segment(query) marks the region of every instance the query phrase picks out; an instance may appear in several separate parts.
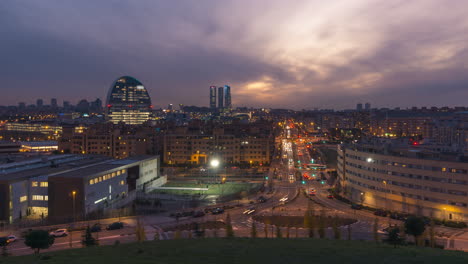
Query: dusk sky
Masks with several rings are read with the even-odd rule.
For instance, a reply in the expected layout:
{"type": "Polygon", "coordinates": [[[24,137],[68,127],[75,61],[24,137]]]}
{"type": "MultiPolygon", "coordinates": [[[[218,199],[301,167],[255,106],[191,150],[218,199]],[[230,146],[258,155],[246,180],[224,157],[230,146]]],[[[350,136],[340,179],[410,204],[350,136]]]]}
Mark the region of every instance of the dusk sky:
{"type": "Polygon", "coordinates": [[[0,70],[2,93],[0,105],[15,105],[20,101],[33,104],[36,98],[43,98],[47,104],[52,97],[76,103],[81,98],[92,100],[104,97],[113,81],[121,75],[134,76],[146,86],[155,106],[165,106],[169,103],[191,105],[208,106],[209,86],[230,84],[234,106],[248,106],[302,109],[321,108],[354,108],[357,102],[369,102],[376,107],[444,106],[467,105],[468,91],[468,0],[377,1],[367,0],[320,1],[270,0],[168,0],[164,1],[150,0],[115,1],[105,0],[0,0],[0,70]]]}

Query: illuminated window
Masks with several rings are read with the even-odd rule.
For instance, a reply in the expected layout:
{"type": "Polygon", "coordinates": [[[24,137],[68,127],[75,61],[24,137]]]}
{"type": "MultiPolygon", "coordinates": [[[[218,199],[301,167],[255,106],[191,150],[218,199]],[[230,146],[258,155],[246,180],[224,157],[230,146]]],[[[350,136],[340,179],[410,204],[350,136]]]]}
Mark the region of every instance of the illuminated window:
{"type": "Polygon", "coordinates": [[[48,201],[48,195],[45,195],[44,198],[45,201],[48,201]]]}
{"type": "Polygon", "coordinates": [[[33,195],[32,198],[32,200],[43,201],[44,200],[44,196],[42,195],[33,195]]]}
{"type": "Polygon", "coordinates": [[[117,175],[118,177],[121,173],[120,169],[118,172],[117,170],[117,175]]]}
{"type": "Polygon", "coordinates": [[[93,185],[94,183],[94,179],[90,179],[89,182],[90,185],[93,185]]]}
{"type": "Polygon", "coordinates": [[[126,170],[124,168],[122,171],[122,174],[126,172],[126,170]]]}
{"type": "Polygon", "coordinates": [[[112,178],[116,176],[116,173],[114,171],[112,174],[112,178]]]}
{"type": "Polygon", "coordinates": [[[27,196],[21,196],[19,200],[21,201],[19,202],[23,202],[27,201],[27,196]]]}
{"type": "Polygon", "coordinates": [[[48,187],[48,182],[40,182],[40,187],[48,187]]]}
{"type": "Polygon", "coordinates": [[[120,183],[120,185],[125,185],[125,181],[123,180],[121,180],[120,183]]]}
{"type": "Polygon", "coordinates": [[[446,172],[447,170],[447,168],[442,168],[442,172],[446,172]]]}
{"type": "Polygon", "coordinates": [[[32,187],[38,187],[38,182],[37,181],[33,181],[31,184],[32,187]]]}

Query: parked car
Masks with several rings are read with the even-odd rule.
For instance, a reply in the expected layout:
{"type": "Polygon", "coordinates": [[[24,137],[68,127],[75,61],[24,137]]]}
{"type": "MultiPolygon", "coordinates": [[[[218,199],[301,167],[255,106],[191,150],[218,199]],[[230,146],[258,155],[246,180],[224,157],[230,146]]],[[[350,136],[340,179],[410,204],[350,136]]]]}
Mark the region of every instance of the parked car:
{"type": "Polygon", "coordinates": [[[214,209],[210,212],[214,215],[220,214],[224,213],[224,209],[220,208],[216,208],[214,209]]]}
{"type": "Polygon", "coordinates": [[[68,233],[67,229],[58,229],[56,230],[49,233],[49,234],[54,237],[64,237],[68,235],[68,233]]]}
{"type": "Polygon", "coordinates": [[[90,232],[100,232],[102,228],[101,229],[101,225],[96,223],[95,225],[94,223],[94,225],[90,227],[90,232]]]}
{"type": "Polygon", "coordinates": [[[390,214],[390,218],[398,220],[404,221],[408,218],[409,214],[401,213],[394,212],[390,214]]]}
{"type": "Polygon", "coordinates": [[[358,204],[353,204],[352,203],[351,208],[356,210],[360,210],[364,207],[362,205],[358,204]]]}
{"type": "Polygon", "coordinates": [[[106,227],[107,230],[113,230],[122,229],[124,226],[125,225],[121,222],[115,222],[111,224],[106,227]]]}
{"type": "Polygon", "coordinates": [[[206,215],[205,214],[203,211],[196,211],[193,215],[194,218],[202,217],[206,215]]]}
{"type": "Polygon", "coordinates": [[[388,212],[384,210],[376,210],[374,213],[374,215],[379,216],[386,217],[388,214],[388,212]]]}
{"type": "Polygon", "coordinates": [[[326,197],[329,199],[333,199],[335,197],[331,194],[330,194],[326,197]]]}
{"type": "Polygon", "coordinates": [[[265,197],[261,196],[258,198],[258,202],[261,203],[265,203],[267,200],[265,197]]]}

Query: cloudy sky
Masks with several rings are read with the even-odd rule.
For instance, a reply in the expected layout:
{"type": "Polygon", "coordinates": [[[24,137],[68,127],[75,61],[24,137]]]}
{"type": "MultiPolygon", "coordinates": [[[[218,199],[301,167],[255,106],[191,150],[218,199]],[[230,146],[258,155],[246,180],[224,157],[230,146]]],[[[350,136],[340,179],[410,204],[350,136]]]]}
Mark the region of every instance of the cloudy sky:
{"type": "Polygon", "coordinates": [[[81,98],[92,100],[98,97],[103,99],[113,81],[123,75],[130,75],[140,80],[148,89],[155,105],[164,107],[167,103],[208,106],[209,85],[231,85],[234,106],[253,106],[295,108],[353,108],[359,102],[369,102],[376,107],[465,105],[468,97],[468,6],[467,0],[391,0],[376,1],[370,0],[186,0],[99,0],[0,0],[0,72],[2,93],[0,104],[33,103],[37,97],[48,101],[53,97],[74,102],[81,98]]]}

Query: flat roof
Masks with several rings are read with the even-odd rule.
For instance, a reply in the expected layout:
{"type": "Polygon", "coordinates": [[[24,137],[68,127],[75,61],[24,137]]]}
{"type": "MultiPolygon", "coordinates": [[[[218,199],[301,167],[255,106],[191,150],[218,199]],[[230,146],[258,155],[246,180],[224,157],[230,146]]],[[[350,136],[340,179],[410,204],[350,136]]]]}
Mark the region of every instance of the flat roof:
{"type": "Polygon", "coordinates": [[[87,166],[83,166],[76,168],[73,170],[57,173],[49,176],[51,177],[56,177],[79,178],[84,178],[97,175],[96,174],[104,173],[108,171],[119,169],[126,169],[133,166],[134,163],[141,162],[147,160],[158,159],[160,156],[138,156],[134,157],[128,157],[130,158],[116,160],[112,159],[107,160],[95,164],[91,164],[87,166]]]}
{"type": "MultiPolygon", "coordinates": [[[[24,180],[30,178],[42,176],[48,176],[53,175],[59,173],[64,173],[78,169],[85,166],[95,164],[101,162],[111,160],[107,157],[99,156],[67,155],[70,159],[61,163],[56,163],[57,167],[51,167],[51,160],[44,160],[42,164],[36,163],[34,164],[40,164],[36,166],[30,164],[21,164],[22,166],[16,171],[7,171],[2,174],[0,172],[0,182],[12,182],[24,180]]],[[[7,165],[14,165],[15,163],[4,164],[7,165]]],[[[58,156],[64,156],[63,154],[58,156]]],[[[52,159],[53,161],[58,159],[52,159]]]]}

